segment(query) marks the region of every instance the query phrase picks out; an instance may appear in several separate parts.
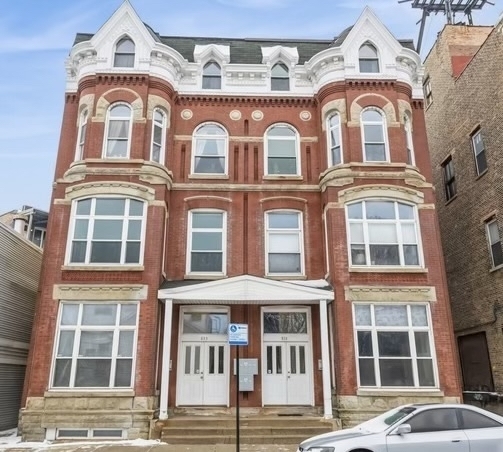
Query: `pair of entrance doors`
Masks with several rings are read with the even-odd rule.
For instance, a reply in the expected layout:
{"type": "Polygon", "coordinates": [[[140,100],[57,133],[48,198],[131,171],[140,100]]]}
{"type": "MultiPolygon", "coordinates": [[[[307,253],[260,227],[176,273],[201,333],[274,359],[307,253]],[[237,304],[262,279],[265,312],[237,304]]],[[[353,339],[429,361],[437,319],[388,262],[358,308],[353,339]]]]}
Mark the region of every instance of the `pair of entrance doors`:
{"type": "MultiPolygon", "coordinates": [[[[196,311],[187,309],[181,312],[182,321],[178,364],[177,387],[177,406],[229,405],[230,363],[229,347],[227,341],[228,312],[218,312],[213,309],[209,312],[196,311]]],[[[287,310],[278,310],[262,309],[262,348],[261,367],[262,389],[262,405],[312,405],[312,369],[311,346],[309,327],[309,312],[307,308],[287,310]]],[[[250,332],[251,337],[255,332],[250,332]]]]}

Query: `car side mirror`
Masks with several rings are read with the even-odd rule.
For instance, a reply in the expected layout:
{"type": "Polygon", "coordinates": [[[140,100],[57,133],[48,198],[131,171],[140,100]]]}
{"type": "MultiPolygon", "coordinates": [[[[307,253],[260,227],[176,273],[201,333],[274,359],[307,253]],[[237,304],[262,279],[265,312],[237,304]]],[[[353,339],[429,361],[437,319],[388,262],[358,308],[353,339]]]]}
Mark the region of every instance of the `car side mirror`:
{"type": "Polygon", "coordinates": [[[395,429],[393,433],[397,435],[401,435],[411,433],[411,428],[410,424],[401,424],[395,429]]]}

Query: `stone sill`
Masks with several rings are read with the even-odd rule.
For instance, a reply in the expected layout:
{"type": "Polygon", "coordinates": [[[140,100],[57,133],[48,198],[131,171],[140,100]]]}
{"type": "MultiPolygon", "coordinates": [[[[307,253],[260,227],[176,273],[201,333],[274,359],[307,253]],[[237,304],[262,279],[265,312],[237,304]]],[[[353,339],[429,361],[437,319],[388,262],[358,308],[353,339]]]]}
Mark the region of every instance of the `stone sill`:
{"type": "Polygon", "coordinates": [[[199,273],[201,274],[185,274],[183,279],[188,280],[208,280],[208,281],[224,279],[228,276],[222,273],[218,274],[199,273]]]}
{"type": "Polygon", "coordinates": [[[286,280],[307,280],[307,277],[304,275],[297,275],[287,274],[279,275],[276,274],[272,275],[265,275],[265,278],[273,280],[285,281],[286,280]]]}
{"type": "Polygon", "coordinates": [[[380,397],[399,397],[404,396],[409,397],[413,396],[422,397],[437,397],[441,398],[444,397],[444,392],[440,390],[418,389],[420,388],[406,388],[394,389],[385,388],[381,389],[357,389],[357,396],[380,397]]]}
{"type": "Polygon", "coordinates": [[[188,179],[203,180],[229,180],[229,175],[225,174],[216,174],[206,173],[204,174],[190,174],[188,175],[188,179]]]}
{"type": "Polygon", "coordinates": [[[297,175],[264,175],[262,179],[265,181],[274,181],[274,180],[278,181],[282,181],[286,180],[291,181],[302,181],[304,180],[303,176],[297,175]]]}
{"type": "Polygon", "coordinates": [[[133,266],[121,265],[104,266],[86,265],[63,265],[61,268],[62,271],[97,271],[101,272],[106,271],[114,272],[119,271],[143,271],[145,270],[144,266],[140,265],[133,266]]]}
{"type": "Polygon", "coordinates": [[[66,391],[62,390],[50,390],[44,392],[44,398],[74,398],[79,397],[94,398],[117,397],[135,397],[135,390],[120,390],[114,391],[108,390],[101,392],[94,390],[86,391],[78,390],[80,391],[70,390],[66,391]]]}
{"type": "Polygon", "coordinates": [[[503,269],[503,264],[501,264],[497,266],[492,268],[489,272],[491,273],[499,270],[503,269]]]}
{"type": "Polygon", "coordinates": [[[372,267],[350,267],[349,270],[350,273],[354,272],[355,273],[415,273],[420,273],[427,274],[429,269],[425,268],[419,268],[413,267],[415,268],[399,267],[372,267]]]}

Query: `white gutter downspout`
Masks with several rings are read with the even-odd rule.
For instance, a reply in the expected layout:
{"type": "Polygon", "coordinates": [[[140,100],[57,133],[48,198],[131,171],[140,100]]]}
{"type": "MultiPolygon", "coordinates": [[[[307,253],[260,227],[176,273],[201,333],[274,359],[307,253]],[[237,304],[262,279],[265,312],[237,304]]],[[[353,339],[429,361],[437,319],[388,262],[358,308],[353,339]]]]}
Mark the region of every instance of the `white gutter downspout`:
{"type": "Polygon", "coordinates": [[[163,301],[165,306],[164,319],[164,336],[163,341],[162,364],[161,386],[160,395],[160,406],[159,419],[164,420],[168,419],[168,397],[169,387],[170,365],[171,334],[171,330],[173,311],[173,299],[167,299],[163,301]]]}
{"type": "Polygon", "coordinates": [[[328,325],[327,306],[327,300],[320,300],[319,308],[320,312],[320,325],[321,345],[322,367],[322,377],[323,397],[324,419],[333,419],[332,404],[332,400],[330,376],[330,364],[329,341],[328,325]]]}

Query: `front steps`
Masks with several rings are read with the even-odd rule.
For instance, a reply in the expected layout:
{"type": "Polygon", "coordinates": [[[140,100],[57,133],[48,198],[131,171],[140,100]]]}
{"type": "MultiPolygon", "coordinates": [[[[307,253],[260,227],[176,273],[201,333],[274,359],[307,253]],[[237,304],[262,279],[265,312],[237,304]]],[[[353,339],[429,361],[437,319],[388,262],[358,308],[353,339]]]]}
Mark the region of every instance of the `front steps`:
{"type": "MultiPolygon", "coordinates": [[[[257,416],[240,417],[240,444],[297,444],[309,437],[334,430],[338,426],[338,422],[308,415],[293,416],[289,415],[257,415],[257,416]]],[[[236,444],[236,416],[205,416],[183,415],[173,417],[164,421],[156,421],[155,430],[160,433],[161,441],[171,444],[203,444],[207,445],[222,444],[236,444]]]]}

